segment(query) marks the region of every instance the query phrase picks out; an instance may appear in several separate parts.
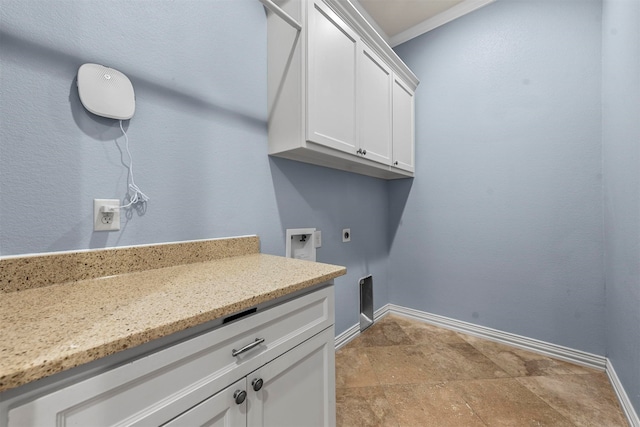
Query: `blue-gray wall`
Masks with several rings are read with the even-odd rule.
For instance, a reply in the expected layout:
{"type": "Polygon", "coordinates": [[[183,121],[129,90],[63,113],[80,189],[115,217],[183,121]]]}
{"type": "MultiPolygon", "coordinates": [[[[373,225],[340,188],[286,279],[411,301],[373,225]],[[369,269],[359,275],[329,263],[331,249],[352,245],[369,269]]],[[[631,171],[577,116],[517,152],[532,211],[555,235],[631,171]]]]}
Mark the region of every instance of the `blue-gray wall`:
{"type": "Polygon", "coordinates": [[[606,343],[607,355],[635,408],[636,412],[640,414],[640,2],[633,0],[605,0],[603,4],[603,163],[605,190],[605,259],[607,316],[606,321],[606,343]]]}
{"type": "Polygon", "coordinates": [[[257,0],[169,1],[2,0],[0,10],[0,97],[0,256],[255,234],[260,235],[263,253],[284,254],[285,228],[315,227],[323,231],[323,247],[317,250],[318,261],[348,266],[348,276],[337,279],[337,329],[338,333],[358,322],[357,279],[368,273],[374,273],[377,308],[386,303],[388,195],[385,181],[267,157],[266,123],[266,19],[263,7],[257,0]],[[75,80],[78,67],[85,62],[94,62],[117,68],[131,78],[137,97],[136,114],[127,126],[135,172],[135,181],[151,199],[144,215],[133,214],[118,232],[92,232],[93,198],[124,198],[127,168],[121,163],[123,143],[116,121],[90,115],[79,103],[75,80]],[[352,243],[341,243],[341,229],[351,227],[352,243]]]}
{"type": "Polygon", "coordinates": [[[410,189],[405,183],[391,183],[390,302],[602,355],[605,355],[601,165],[601,1],[499,1],[397,47],[396,51],[421,80],[416,97],[416,177],[410,189]],[[393,195],[396,190],[409,194],[405,199],[393,195]]]}
{"type": "Polygon", "coordinates": [[[604,17],[600,1],[499,1],[396,48],[422,81],[417,94],[417,178],[389,182],[268,157],[266,129],[266,23],[262,6],[254,0],[108,2],[0,0],[0,256],[255,234],[259,234],[264,253],[283,254],[285,228],[316,227],[323,231],[323,247],[318,250],[318,261],[347,265],[349,274],[337,280],[337,333],[358,322],[357,278],[373,272],[377,307],[390,302],[576,348],[609,356],[636,408],[640,407],[639,267],[640,237],[638,92],[638,1],[604,0],[604,17]],[[123,198],[126,188],[126,170],[121,160],[122,139],[115,122],[90,115],[79,104],[74,78],[79,64],[95,61],[121,70],[131,77],[137,96],[137,113],[128,125],[137,183],[151,198],[146,214],[127,219],[119,233],[92,232],[92,198],[123,198]],[[603,145],[606,204],[602,217],[601,141],[603,145]],[[340,230],[350,226],[353,242],[341,244],[340,230]]]}

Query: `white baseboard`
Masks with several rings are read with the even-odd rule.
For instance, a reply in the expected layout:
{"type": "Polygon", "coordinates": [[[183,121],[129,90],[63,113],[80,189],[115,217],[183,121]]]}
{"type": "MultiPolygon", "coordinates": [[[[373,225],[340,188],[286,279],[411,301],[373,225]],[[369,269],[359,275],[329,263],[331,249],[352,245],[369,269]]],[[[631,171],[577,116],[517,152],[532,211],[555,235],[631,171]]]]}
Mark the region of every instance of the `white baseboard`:
{"type": "MultiPolygon", "coordinates": [[[[572,363],[604,371],[606,367],[606,361],[605,357],[558,345],[478,325],[392,304],[388,304],[378,309],[374,314],[374,321],[390,313],[410,318],[437,326],[523,349],[536,352],[572,363]]],[[[336,349],[340,348],[359,335],[359,325],[355,325],[336,337],[336,349]]]]}
{"type": "Polygon", "coordinates": [[[630,399],[620,381],[611,362],[608,358],[606,361],[606,372],[623,410],[631,427],[640,427],[640,418],[636,412],[630,399]]]}
{"type": "Polygon", "coordinates": [[[526,350],[535,352],[566,361],[604,371],[606,363],[605,357],[574,349],[526,337],[450,318],[400,306],[389,304],[390,313],[408,317],[441,327],[475,336],[526,350]]]}
{"type": "MultiPolygon", "coordinates": [[[[437,326],[530,351],[539,353],[568,362],[601,370],[606,372],[623,410],[631,427],[640,427],[640,420],[610,361],[605,357],[574,349],[478,325],[392,304],[387,304],[374,312],[374,322],[389,314],[393,314],[410,318],[437,326]]],[[[359,325],[355,325],[336,337],[335,344],[337,350],[359,335],[359,325]]]]}

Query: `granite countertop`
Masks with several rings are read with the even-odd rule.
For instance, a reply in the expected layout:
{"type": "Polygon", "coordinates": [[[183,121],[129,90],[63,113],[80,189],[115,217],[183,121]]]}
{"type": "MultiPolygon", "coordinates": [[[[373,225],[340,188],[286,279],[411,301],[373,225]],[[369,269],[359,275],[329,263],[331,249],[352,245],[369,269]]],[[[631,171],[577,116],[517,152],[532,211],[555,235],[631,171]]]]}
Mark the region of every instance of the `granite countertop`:
{"type": "Polygon", "coordinates": [[[48,284],[0,294],[0,391],[7,390],[183,330],[332,279],[347,273],[344,267],[304,261],[257,253],[252,249],[243,255],[241,251],[230,256],[193,263],[141,270],[56,284],[48,284]]]}

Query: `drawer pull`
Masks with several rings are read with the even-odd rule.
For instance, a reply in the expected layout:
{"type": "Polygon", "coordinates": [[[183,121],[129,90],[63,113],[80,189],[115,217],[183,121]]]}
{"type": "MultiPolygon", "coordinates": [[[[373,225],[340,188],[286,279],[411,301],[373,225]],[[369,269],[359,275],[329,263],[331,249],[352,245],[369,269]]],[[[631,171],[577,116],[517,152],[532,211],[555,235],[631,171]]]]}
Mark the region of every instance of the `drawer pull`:
{"type": "Polygon", "coordinates": [[[265,341],[264,338],[256,338],[255,341],[245,346],[238,350],[234,349],[232,349],[232,356],[235,357],[245,352],[250,350],[255,347],[261,344],[265,341]]]}
{"type": "Polygon", "coordinates": [[[242,390],[236,390],[233,396],[235,403],[239,405],[243,403],[245,400],[247,396],[247,395],[246,391],[242,390]]]}
{"type": "Polygon", "coordinates": [[[263,380],[259,378],[255,379],[254,379],[251,384],[254,391],[259,391],[263,386],[263,380]]]}

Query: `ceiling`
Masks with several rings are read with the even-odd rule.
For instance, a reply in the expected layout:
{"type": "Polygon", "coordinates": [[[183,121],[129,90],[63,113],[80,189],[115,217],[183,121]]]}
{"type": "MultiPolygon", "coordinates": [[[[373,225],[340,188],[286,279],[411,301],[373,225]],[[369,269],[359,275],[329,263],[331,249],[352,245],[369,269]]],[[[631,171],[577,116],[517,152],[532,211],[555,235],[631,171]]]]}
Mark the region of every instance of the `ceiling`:
{"type": "Polygon", "coordinates": [[[352,3],[390,45],[395,46],[444,24],[494,1],[495,0],[351,0],[352,3]]]}

